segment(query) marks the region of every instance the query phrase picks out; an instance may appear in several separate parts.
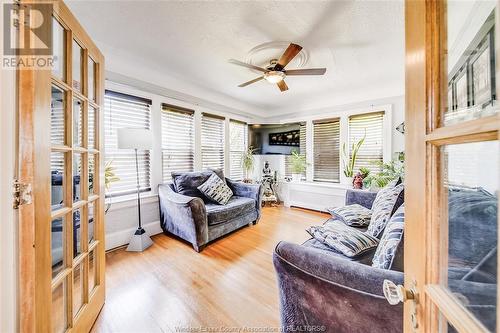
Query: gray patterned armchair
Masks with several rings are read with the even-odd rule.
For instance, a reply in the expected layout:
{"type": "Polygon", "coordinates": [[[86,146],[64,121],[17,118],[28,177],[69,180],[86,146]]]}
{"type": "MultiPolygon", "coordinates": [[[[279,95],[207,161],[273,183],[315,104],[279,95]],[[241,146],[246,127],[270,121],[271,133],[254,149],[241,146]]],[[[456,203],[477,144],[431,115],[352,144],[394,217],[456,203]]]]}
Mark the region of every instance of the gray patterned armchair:
{"type": "Polygon", "coordinates": [[[210,202],[196,189],[214,172],[224,179],[223,174],[219,171],[205,171],[203,172],[173,173],[174,183],[159,185],[160,222],[164,232],[173,234],[191,243],[196,252],[200,252],[209,242],[251,223],[256,224],[260,218],[261,212],[261,200],[262,190],[261,185],[248,184],[232,181],[226,178],[226,182],[233,192],[233,196],[225,206],[210,202]]]}

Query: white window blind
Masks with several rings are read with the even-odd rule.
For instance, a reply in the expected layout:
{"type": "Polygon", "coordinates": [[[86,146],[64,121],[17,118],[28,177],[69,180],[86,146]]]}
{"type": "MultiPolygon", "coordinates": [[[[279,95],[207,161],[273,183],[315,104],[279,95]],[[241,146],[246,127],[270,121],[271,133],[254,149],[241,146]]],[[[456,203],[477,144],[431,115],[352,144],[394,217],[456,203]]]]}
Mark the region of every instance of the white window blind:
{"type": "MultiPolygon", "coordinates": [[[[300,155],[306,157],[306,123],[300,123],[299,127],[300,143],[298,151],[300,155]]],[[[292,173],[291,164],[291,155],[287,155],[286,157],[285,155],[285,176],[290,177],[291,177],[292,173]]],[[[306,177],[306,172],[304,171],[303,175],[302,173],[302,178],[305,179],[306,177]]]]}
{"type": "Polygon", "coordinates": [[[201,135],[202,168],[205,170],[209,168],[216,169],[224,169],[224,125],[225,123],[224,118],[207,114],[202,114],[201,135]]]}
{"type": "Polygon", "coordinates": [[[340,182],[340,122],[338,118],[332,119],[317,121],[313,122],[313,142],[314,146],[313,150],[314,154],[314,172],[313,181],[333,182],[340,182]]]}
{"type": "MultiPolygon", "coordinates": [[[[146,99],[106,90],[105,94],[104,117],[104,129],[105,157],[106,163],[111,160],[111,165],[116,175],[120,180],[111,184],[110,188],[107,193],[107,196],[117,196],[131,194],[137,190],[136,179],[136,173],[135,154],[134,150],[122,149],[117,149],[117,129],[122,128],[135,128],[150,129],[150,113],[151,101],[146,99]]],[[[151,189],[150,180],[150,152],[147,150],[139,150],[138,154],[140,191],[148,191],[151,189]]]]}
{"type": "Polygon", "coordinates": [[[162,169],[164,182],[171,180],[171,172],[189,172],[194,170],[194,111],[163,104],[161,121],[162,131],[162,169]]]}
{"type": "Polygon", "coordinates": [[[379,172],[381,168],[373,163],[377,161],[382,162],[383,160],[383,126],[384,112],[373,112],[375,113],[362,114],[349,117],[349,149],[351,149],[353,143],[356,143],[366,135],[363,145],[360,148],[357,155],[354,172],[359,171],[359,168],[364,167],[368,168],[372,172],[379,172]]]}
{"type": "Polygon", "coordinates": [[[233,120],[230,120],[230,162],[230,178],[234,180],[243,180],[245,176],[243,167],[241,162],[243,154],[244,154],[247,148],[247,124],[245,123],[233,120]]]}

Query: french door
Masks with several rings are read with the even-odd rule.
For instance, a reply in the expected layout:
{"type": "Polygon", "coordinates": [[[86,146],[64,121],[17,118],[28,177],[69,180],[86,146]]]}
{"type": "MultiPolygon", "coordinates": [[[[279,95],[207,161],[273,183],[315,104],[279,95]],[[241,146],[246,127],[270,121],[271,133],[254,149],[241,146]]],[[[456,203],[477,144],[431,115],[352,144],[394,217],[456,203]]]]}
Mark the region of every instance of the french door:
{"type": "Polygon", "coordinates": [[[499,112],[498,97],[500,83],[499,60],[499,14],[497,1],[420,1],[406,0],[406,148],[405,207],[406,214],[405,249],[405,300],[404,312],[405,332],[475,332],[498,331],[498,259],[499,149],[499,112]]]}
{"type": "MultiPolygon", "coordinates": [[[[103,305],[105,296],[104,273],[104,192],[103,145],[102,136],[104,80],[104,57],[62,1],[52,1],[51,29],[54,65],[52,70],[18,70],[19,119],[19,178],[21,183],[31,184],[33,195],[32,204],[21,205],[19,210],[20,254],[19,274],[20,278],[20,331],[25,332],[82,332],[89,331],[103,305]]],[[[21,6],[29,6],[36,1],[21,2],[21,6]]]]}

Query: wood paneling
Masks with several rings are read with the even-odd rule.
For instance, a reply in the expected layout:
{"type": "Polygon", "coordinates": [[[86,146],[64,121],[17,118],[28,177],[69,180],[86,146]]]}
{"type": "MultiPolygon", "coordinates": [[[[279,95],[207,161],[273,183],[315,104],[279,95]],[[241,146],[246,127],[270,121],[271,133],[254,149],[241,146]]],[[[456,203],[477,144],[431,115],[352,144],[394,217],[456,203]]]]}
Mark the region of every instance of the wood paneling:
{"type": "Polygon", "coordinates": [[[91,332],[175,332],[176,327],[223,326],[239,326],[276,327],[280,326],[277,284],[272,259],[272,253],[277,243],[282,240],[301,243],[310,237],[305,230],[308,226],[322,224],[330,215],[301,209],[277,207],[265,207],[262,218],[256,226],[244,227],[209,245],[200,253],[196,253],[189,244],[181,240],[161,234],[153,237],[154,245],[142,253],[131,253],[121,249],[107,254],[107,292],[106,303],[91,332]]]}

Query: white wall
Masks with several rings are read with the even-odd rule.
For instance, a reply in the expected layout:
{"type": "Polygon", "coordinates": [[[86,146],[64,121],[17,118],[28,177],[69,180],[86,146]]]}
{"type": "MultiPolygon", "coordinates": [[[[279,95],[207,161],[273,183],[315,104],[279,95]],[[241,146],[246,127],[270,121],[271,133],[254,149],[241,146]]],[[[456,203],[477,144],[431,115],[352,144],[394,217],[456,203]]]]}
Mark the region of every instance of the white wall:
{"type": "MultiPolygon", "coordinates": [[[[15,145],[15,130],[16,126],[15,117],[15,72],[13,71],[0,69],[0,108],[1,112],[0,131],[0,145],[1,149],[0,158],[0,192],[2,195],[0,202],[0,256],[1,260],[0,269],[0,332],[17,332],[17,305],[16,301],[17,285],[17,224],[15,211],[12,208],[12,181],[14,177],[15,145]]],[[[0,24],[0,36],[3,36],[3,24],[0,24]]],[[[3,54],[3,43],[0,43],[0,54],[3,54]]],[[[0,16],[3,17],[3,6],[0,10],[0,16]]]]}

